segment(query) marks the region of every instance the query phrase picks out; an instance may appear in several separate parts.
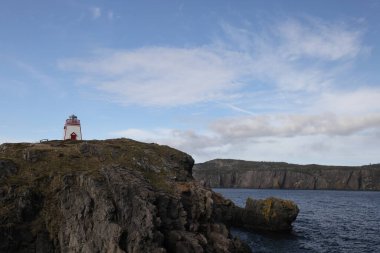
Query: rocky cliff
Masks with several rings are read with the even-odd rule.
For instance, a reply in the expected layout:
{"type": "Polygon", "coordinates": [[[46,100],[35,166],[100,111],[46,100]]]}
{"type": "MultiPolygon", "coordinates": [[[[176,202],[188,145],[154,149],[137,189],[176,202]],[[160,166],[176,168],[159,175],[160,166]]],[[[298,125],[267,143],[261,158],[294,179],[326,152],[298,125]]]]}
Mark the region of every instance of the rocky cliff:
{"type": "Polygon", "coordinates": [[[354,167],[342,166],[301,165],[273,162],[254,162],[238,160],[224,159],[218,159],[194,165],[193,173],[193,177],[210,187],[235,188],[252,188],[283,189],[313,189],[356,190],[380,190],[380,164],[354,167]]]}
{"type": "Polygon", "coordinates": [[[271,200],[252,206],[253,201],[247,201],[247,209],[240,208],[209,189],[203,187],[192,178],[193,159],[188,155],[172,148],[155,144],[147,144],[125,139],[99,141],[51,141],[37,144],[23,143],[0,145],[0,252],[158,252],[251,252],[247,245],[230,235],[228,226],[233,225],[272,230],[289,230],[292,222],[298,214],[298,209],[293,203],[271,200]],[[282,222],[277,219],[282,210],[289,210],[289,206],[293,211],[284,214],[282,222]],[[243,215],[252,222],[242,220],[243,215]]]}

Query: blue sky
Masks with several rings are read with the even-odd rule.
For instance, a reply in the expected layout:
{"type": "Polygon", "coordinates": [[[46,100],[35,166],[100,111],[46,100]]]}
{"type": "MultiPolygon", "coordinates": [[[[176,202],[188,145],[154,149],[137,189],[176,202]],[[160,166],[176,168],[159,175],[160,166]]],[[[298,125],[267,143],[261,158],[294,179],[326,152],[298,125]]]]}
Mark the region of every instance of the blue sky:
{"type": "Polygon", "coordinates": [[[123,137],[173,146],[191,154],[198,162],[219,158],[329,164],[356,165],[379,162],[380,140],[380,2],[376,0],[282,1],[89,1],[59,0],[29,1],[1,1],[0,26],[0,143],[62,139],[64,120],[74,112],[82,122],[82,131],[85,139],[103,139],[123,137]]]}

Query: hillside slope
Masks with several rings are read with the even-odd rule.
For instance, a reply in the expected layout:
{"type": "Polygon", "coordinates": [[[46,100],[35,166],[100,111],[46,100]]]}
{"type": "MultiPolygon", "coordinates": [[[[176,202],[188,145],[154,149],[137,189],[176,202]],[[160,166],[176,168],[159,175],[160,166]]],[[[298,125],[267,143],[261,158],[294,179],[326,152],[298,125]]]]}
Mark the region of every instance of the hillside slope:
{"type": "Polygon", "coordinates": [[[380,190],[380,164],[354,167],[342,166],[301,165],[273,162],[255,162],[239,160],[225,159],[218,159],[207,162],[196,164],[193,169],[193,174],[194,178],[202,182],[207,186],[211,187],[234,188],[249,188],[284,189],[313,189],[356,190],[380,190]]]}

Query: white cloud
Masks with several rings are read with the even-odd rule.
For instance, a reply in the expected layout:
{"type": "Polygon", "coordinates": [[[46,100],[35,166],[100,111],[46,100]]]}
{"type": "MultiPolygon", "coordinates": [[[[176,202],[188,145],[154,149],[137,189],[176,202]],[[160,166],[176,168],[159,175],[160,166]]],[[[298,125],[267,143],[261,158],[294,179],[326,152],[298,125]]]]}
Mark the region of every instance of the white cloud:
{"type": "MultiPolygon", "coordinates": [[[[378,154],[380,150],[378,143],[380,139],[379,137],[375,138],[371,135],[334,136],[336,137],[321,135],[315,135],[311,136],[296,136],[292,138],[263,138],[261,142],[256,142],[252,143],[247,142],[238,144],[232,146],[228,153],[229,157],[248,160],[267,161],[283,161],[293,163],[309,164],[312,163],[334,165],[362,165],[372,163],[378,163],[378,154]]],[[[216,158],[209,155],[209,157],[216,158]]]]}
{"type": "Polygon", "coordinates": [[[333,71],[325,69],[322,67],[306,65],[302,66],[298,66],[292,62],[279,56],[280,52],[277,52],[272,49],[267,49],[267,51],[263,51],[256,59],[257,60],[251,62],[251,67],[253,75],[259,80],[273,85],[282,90],[291,91],[306,91],[313,92],[321,89],[330,86],[333,78],[333,71]]]}
{"type": "Polygon", "coordinates": [[[368,48],[362,45],[362,38],[363,32],[358,29],[349,29],[346,25],[334,23],[325,23],[319,20],[307,19],[299,20],[290,19],[277,23],[271,27],[257,32],[231,26],[227,24],[223,24],[223,28],[227,36],[226,41],[218,41],[218,43],[225,47],[230,48],[232,44],[236,48],[246,53],[250,60],[248,64],[251,76],[256,79],[275,86],[279,89],[293,91],[310,91],[314,92],[330,86],[334,84],[335,78],[341,74],[342,69],[345,70],[345,64],[351,61],[360,54],[368,51],[368,48]],[[339,64],[332,67],[331,63],[339,60],[339,64]]]}
{"type": "Polygon", "coordinates": [[[347,29],[344,26],[313,21],[302,21],[289,20],[281,24],[267,28],[262,32],[256,32],[245,29],[240,29],[224,24],[226,39],[208,45],[190,48],[168,47],[147,47],[134,50],[105,50],[101,53],[96,54],[92,59],[68,59],[60,61],[60,66],[64,69],[76,72],[81,76],[79,80],[84,80],[98,91],[105,93],[109,100],[125,105],[134,104],[146,106],[170,106],[187,105],[209,101],[230,101],[245,92],[245,88],[254,88],[258,83],[262,84],[261,89],[271,90],[267,93],[274,93],[278,90],[293,92],[303,91],[308,92],[316,92],[334,85],[341,67],[333,68],[329,65],[323,64],[338,60],[350,60],[356,56],[362,51],[361,40],[361,32],[347,29]],[[310,57],[319,59],[318,63],[304,63],[310,57]]]}
{"type": "Polygon", "coordinates": [[[101,17],[102,13],[102,11],[100,7],[91,7],[90,10],[91,14],[94,19],[97,19],[101,17]]]}
{"type": "Polygon", "coordinates": [[[380,113],[380,88],[361,87],[354,90],[344,91],[338,91],[338,90],[327,92],[323,92],[318,99],[315,104],[313,110],[326,111],[332,111],[339,114],[356,114],[361,115],[369,113],[380,113]]]}
{"type": "Polygon", "coordinates": [[[317,163],[341,165],[357,165],[379,162],[375,160],[380,149],[378,143],[380,139],[380,117],[379,90],[369,88],[356,91],[324,94],[316,99],[310,107],[304,113],[292,114],[288,113],[274,114],[270,112],[252,116],[252,112],[234,106],[233,110],[244,111],[245,116],[217,119],[210,123],[208,129],[198,132],[190,130],[166,129],[141,130],[132,129],[112,133],[113,136],[120,136],[137,139],[142,141],[153,142],[169,145],[189,153],[199,162],[221,157],[253,160],[284,161],[298,163],[317,163]]]}
{"type": "Polygon", "coordinates": [[[157,142],[176,147],[182,149],[192,150],[196,149],[209,148],[213,146],[219,146],[220,142],[218,141],[218,137],[210,133],[206,133],[200,134],[190,130],[164,129],[142,130],[140,129],[126,129],[128,130],[117,131],[110,134],[113,136],[122,136],[132,138],[139,140],[150,142],[157,142]]]}
{"type": "Polygon", "coordinates": [[[184,105],[225,98],[229,96],[229,93],[240,86],[238,80],[241,73],[240,66],[236,65],[241,60],[238,54],[224,51],[217,52],[209,48],[192,48],[188,49],[174,48],[156,48],[144,48],[133,51],[115,51],[93,60],[68,60],[61,62],[60,66],[66,69],[79,70],[86,75],[87,82],[95,84],[97,89],[105,92],[110,95],[110,99],[122,104],[135,104],[153,106],[169,106],[184,105]]]}
{"type": "Polygon", "coordinates": [[[223,143],[218,136],[209,132],[203,133],[197,133],[194,131],[189,130],[167,129],[154,129],[150,130],[132,129],[127,129],[125,130],[117,131],[109,134],[114,137],[123,137],[135,139],[141,141],[158,143],[162,145],[168,145],[170,146],[192,154],[194,158],[202,160],[209,158],[210,153],[215,154],[219,154],[224,151],[228,149],[229,143],[223,143]]]}
{"type": "MultiPolygon", "coordinates": [[[[104,93],[109,100],[123,105],[158,106],[171,107],[196,104],[211,101],[244,115],[213,120],[207,129],[201,131],[170,129],[129,129],[112,133],[113,136],[122,136],[144,141],[170,145],[190,153],[199,161],[220,157],[242,158],[252,160],[275,160],[296,161],[298,156],[298,161],[323,161],[323,156],[328,157],[325,162],[336,164],[344,162],[344,154],[352,155],[345,164],[354,161],[355,152],[369,143],[373,150],[380,151],[373,141],[379,140],[380,116],[380,89],[364,87],[360,82],[354,90],[347,87],[342,91],[343,84],[339,81],[348,76],[347,68],[357,57],[368,49],[361,43],[363,32],[341,23],[328,23],[313,19],[296,20],[290,19],[266,28],[259,32],[234,27],[224,24],[225,38],[208,45],[189,48],[181,47],[148,47],[132,50],[105,50],[94,54],[94,58],[78,59],[68,59],[60,61],[60,68],[77,73],[82,83],[104,93]]],[[[357,162],[364,162],[369,156],[363,155],[357,162]]]]}
{"type": "Polygon", "coordinates": [[[380,128],[380,113],[375,114],[342,116],[332,114],[310,115],[271,115],[231,118],[218,120],[212,123],[211,128],[225,139],[241,139],[265,137],[288,137],[310,135],[328,135],[332,136],[341,135],[350,135],[362,131],[380,128]]]}
{"type": "Polygon", "coordinates": [[[361,45],[361,32],[348,29],[344,24],[328,23],[313,19],[315,20],[309,20],[309,26],[306,26],[295,20],[290,20],[278,26],[279,36],[284,42],[281,49],[287,58],[296,59],[302,57],[310,57],[333,61],[348,58],[354,58],[363,49],[361,45]]]}
{"type": "Polygon", "coordinates": [[[245,138],[237,138],[210,131],[201,133],[196,133],[192,131],[187,131],[171,129],[159,129],[147,130],[129,129],[124,131],[114,132],[112,136],[120,137],[121,136],[147,142],[153,142],[174,147],[192,155],[197,162],[201,162],[217,158],[229,158],[264,161],[283,161],[297,163],[314,163],[338,165],[359,165],[378,162],[377,155],[380,151],[379,143],[380,139],[379,131],[372,131],[368,133],[344,135],[313,134],[304,136],[295,135],[286,137],[276,135],[272,136],[252,137],[252,135],[247,134],[245,138]]]}

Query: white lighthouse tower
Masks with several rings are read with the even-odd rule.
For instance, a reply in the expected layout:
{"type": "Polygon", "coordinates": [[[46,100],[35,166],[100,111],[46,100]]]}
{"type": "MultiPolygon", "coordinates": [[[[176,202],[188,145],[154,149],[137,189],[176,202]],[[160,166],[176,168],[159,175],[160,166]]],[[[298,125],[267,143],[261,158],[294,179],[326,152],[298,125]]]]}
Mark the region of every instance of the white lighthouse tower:
{"type": "Polygon", "coordinates": [[[82,140],[82,136],[81,129],[80,121],[74,114],[70,116],[69,115],[69,119],[67,119],[64,127],[64,140],[82,140]]]}

